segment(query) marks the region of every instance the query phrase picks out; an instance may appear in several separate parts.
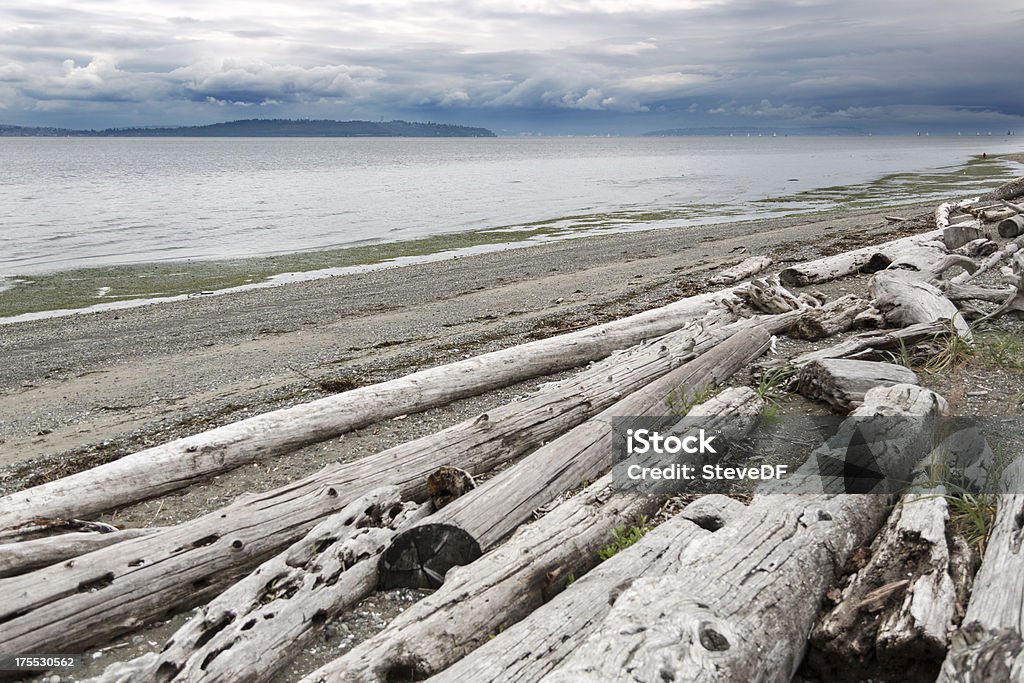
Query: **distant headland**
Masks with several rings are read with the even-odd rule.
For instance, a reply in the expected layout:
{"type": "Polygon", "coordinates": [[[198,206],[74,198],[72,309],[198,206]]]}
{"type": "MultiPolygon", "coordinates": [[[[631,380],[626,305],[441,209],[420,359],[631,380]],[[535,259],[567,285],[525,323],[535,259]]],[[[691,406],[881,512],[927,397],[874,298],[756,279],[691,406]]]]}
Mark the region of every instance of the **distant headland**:
{"type": "Polygon", "coordinates": [[[294,119],[248,119],[196,126],[106,128],[102,130],[79,130],[50,127],[32,127],[0,125],[0,137],[497,137],[493,132],[485,128],[427,122],[425,123],[396,120],[384,122],[294,119]]]}

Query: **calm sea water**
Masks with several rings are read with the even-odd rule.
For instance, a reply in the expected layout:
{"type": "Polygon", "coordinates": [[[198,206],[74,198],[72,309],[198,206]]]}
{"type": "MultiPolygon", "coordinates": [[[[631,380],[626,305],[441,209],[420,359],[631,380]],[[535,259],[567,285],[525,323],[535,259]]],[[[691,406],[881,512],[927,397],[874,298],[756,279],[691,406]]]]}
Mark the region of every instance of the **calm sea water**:
{"type": "Polygon", "coordinates": [[[718,138],[432,139],[96,139],[0,138],[0,275],[33,274],[84,266],[193,258],[240,257],[413,238],[445,232],[497,229],[537,222],[544,239],[589,232],[690,224],[822,208],[845,202],[919,200],[923,176],[938,194],[992,184],[991,172],[1006,175],[1020,170],[1006,164],[986,165],[981,177],[960,168],[973,154],[1020,150],[1015,138],[795,138],[718,138]]]}

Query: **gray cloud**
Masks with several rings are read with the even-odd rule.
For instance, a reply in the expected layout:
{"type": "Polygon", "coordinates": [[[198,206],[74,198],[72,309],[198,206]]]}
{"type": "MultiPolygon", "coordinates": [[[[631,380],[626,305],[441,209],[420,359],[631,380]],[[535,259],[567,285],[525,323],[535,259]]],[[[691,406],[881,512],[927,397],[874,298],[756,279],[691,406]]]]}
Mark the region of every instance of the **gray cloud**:
{"type": "Polygon", "coordinates": [[[1010,0],[993,0],[982,13],[966,3],[817,0],[719,2],[700,0],[652,0],[624,3],[611,0],[435,1],[427,4],[396,0],[336,3],[194,2],[82,0],[66,7],[0,7],[0,106],[7,121],[79,126],[110,125],[214,121],[225,118],[224,106],[260,107],[260,116],[418,116],[517,127],[535,129],[552,120],[564,127],[570,115],[590,126],[606,121],[631,132],[667,125],[926,125],[1019,125],[1024,111],[1024,90],[997,47],[1012,45],[1024,26],[1024,13],[1010,0]]]}

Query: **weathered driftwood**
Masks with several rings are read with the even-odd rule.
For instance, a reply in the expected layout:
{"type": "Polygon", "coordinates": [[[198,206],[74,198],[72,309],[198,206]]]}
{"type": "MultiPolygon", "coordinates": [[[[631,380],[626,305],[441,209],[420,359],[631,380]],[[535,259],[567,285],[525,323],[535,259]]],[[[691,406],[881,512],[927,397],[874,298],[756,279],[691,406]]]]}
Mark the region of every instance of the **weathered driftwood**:
{"type": "Polygon", "coordinates": [[[807,307],[808,303],[783,287],[775,277],[753,279],[744,286],[737,290],[737,295],[756,310],[772,314],[780,314],[800,310],[807,307]]]}
{"type": "Polygon", "coordinates": [[[963,272],[951,278],[950,281],[957,284],[962,284],[977,278],[1002,262],[1010,254],[1005,249],[994,251],[986,260],[982,262],[974,272],[963,272]]]}
{"type": "Polygon", "coordinates": [[[984,234],[979,225],[972,223],[965,223],[954,225],[943,227],[943,234],[942,241],[948,250],[957,250],[977,240],[984,238],[984,234]]]}
{"type": "Polygon", "coordinates": [[[787,334],[792,337],[809,340],[818,340],[850,329],[856,318],[870,308],[870,303],[865,299],[852,295],[847,295],[834,300],[818,308],[811,309],[792,326],[787,334]]]}
{"type": "Polygon", "coordinates": [[[118,527],[106,523],[88,520],[35,517],[31,517],[11,527],[0,529],[0,543],[17,543],[73,533],[89,533],[106,534],[119,531],[118,527]]]}
{"type": "MultiPolygon", "coordinates": [[[[78,651],[133,629],[154,618],[209,599],[263,561],[302,536],[322,518],[345,507],[337,504],[337,488],[326,485],[293,498],[286,494],[254,496],[246,500],[248,515],[231,515],[226,512],[214,512],[190,524],[183,524],[146,537],[128,540],[60,564],[0,581],[0,589],[6,598],[0,606],[0,652],[78,651]]],[[[380,490],[361,497],[353,525],[367,526],[384,517],[395,501],[380,490]]]]}
{"type": "Polygon", "coordinates": [[[377,588],[376,559],[397,528],[430,512],[430,506],[403,505],[397,487],[386,487],[330,516],[285,551],[267,561],[201,609],[170,637],[161,651],[110,666],[90,683],[145,683],[158,680],[167,683],[232,683],[243,680],[252,683],[271,680],[292,655],[318,635],[322,626],[377,588]]]}
{"type": "Polygon", "coordinates": [[[982,195],[978,201],[1011,200],[1024,195],[1024,176],[1007,182],[991,191],[982,195]]]}
{"type": "Polygon", "coordinates": [[[691,503],[679,514],[652,530],[633,546],[613,556],[573,583],[552,600],[448,668],[429,679],[429,683],[533,683],[539,680],[568,656],[603,620],[617,597],[639,576],[660,576],[674,573],[684,565],[688,553],[703,539],[725,527],[745,511],[745,506],[737,501],[718,494],[711,494],[691,503]]]}
{"type": "Polygon", "coordinates": [[[766,256],[756,256],[748,258],[736,265],[722,271],[708,280],[708,284],[716,286],[721,286],[733,284],[749,278],[766,269],[772,264],[772,260],[766,256]]]}
{"type": "MultiPolygon", "coordinates": [[[[969,273],[976,271],[978,266],[971,258],[955,253],[949,253],[944,246],[937,242],[930,242],[896,253],[888,266],[889,270],[905,271],[916,274],[921,278],[927,280],[937,279],[951,268],[958,267],[969,273]]],[[[883,270],[879,268],[872,271],[883,270]]]]}
{"type": "MultiPolygon", "coordinates": [[[[797,494],[785,496],[757,495],[743,516],[700,543],[686,558],[686,566],[671,576],[637,579],[618,599],[599,629],[544,681],[548,683],[595,683],[599,681],[789,681],[800,664],[808,633],[818,613],[820,601],[851,553],[871,539],[889,511],[889,495],[839,496],[797,494]]],[[[865,410],[894,412],[932,410],[937,404],[930,391],[916,388],[875,391],[865,410]]],[[[899,440],[919,438],[919,433],[892,434],[899,440]]]]}
{"type": "Polygon", "coordinates": [[[825,282],[861,272],[869,272],[887,267],[897,253],[922,243],[941,238],[942,234],[939,229],[918,235],[902,238],[874,246],[846,252],[786,268],[780,274],[781,283],[791,286],[804,286],[825,282]]]}
{"type": "Polygon", "coordinates": [[[1011,252],[1011,267],[1005,279],[1013,285],[1013,289],[1002,303],[992,312],[984,316],[981,320],[993,319],[1002,315],[1011,314],[1020,315],[1024,314],[1024,253],[1018,249],[1011,252]]]}
{"type": "Polygon", "coordinates": [[[968,242],[956,249],[956,253],[967,257],[978,258],[990,255],[999,249],[999,245],[990,239],[986,238],[980,238],[968,242]]]}
{"type": "Polygon", "coordinates": [[[892,386],[898,384],[918,384],[917,375],[906,367],[889,363],[841,359],[822,359],[803,364],[797,377],[796,388],[799,393],[809,398],[825,401],[842,413],[846,413],[862,404],[867,391],[877,386],[892,386]]]}
{"type": "Polygon", "coordinates": [[[873,306],[869,305],[865,310],[855,316],[851,325],[851,329],[857,330],[876,329],[885,326],[886,322],[882,313],[873,306]]]}
{"type": "Polygon", "coordinates": [[[973,553],[964,541],[947,530],[948,506],[940,491],[904,495],[866,554],[870,558],[828,597],[833,605],[813,629],[806,663],[810,671],[829,681],[893,680],[906,681],[934,681],[947,650],[949,634],[963,615],[964,597],[969,594],[974,561],[973,553]]]}
{"type": "Polygon", "coordinates": [[[149,536],[102,549],[66,563],[0,581],[6,598],[0,606],[0,650],[7,651],[8,638],[25,644],[9,651],[45,651],[49,646],[95,645],[175,609],[186,609],[207,599],[267,558],[302,537],[318,521],[380,485],[397,484],[406,498],[425,498],[425,478],[441,465],[455,465],[476,474],[518,457],[608,407],[627,392],[644,385],[692,357],[695,340],[710,348],[725,334],[719,327],[692,326],[597,364],[522,401],[511,403],[434,434],[350,463],[330,465],[314,475],[269,492],[244,498],[222,509],[149,536]]]}
{"type": "Polygon", "coordinates": [[[997,226],[997,230],[1000,236],[1006,238],[1013,238],[1018,236],[1024,234],[1024,216],[1015,215],[1001,221],[997,226]]]}
{"type": "Polygon", "coordinates": [[[927,323],[939,320],[950,320],[955,330],[960,336],[968,340],[972,338],[970,326],[952,303],[934,286],[904,272],[898,271],[885,271],[874,274],[869,284],[874,306],[881,311],[889,322],[897,326],[903,326],[919,323],[927,323]]]}
{"type": "Polygon", "coordinates": [[[691,297],[669,305],[590,328],[532,342],[426,370],[375,385],[358,388],[301,405],[267,413],[132,454],[110,463],[0,498],[0,530],[31,517],[83,516],[174,490],[248,462],[269,457],[391,417],[419,411],[527,379],[583,365],[650,338],[676,330],[718,306],[726,291],[691,297]]]}
{"type": "Polygon", "coordinates": [[[469,565],[452,568],[443,586],[396,617],[384,630],[302,679],[302,683],[325,683],[329,681],[368,681],[421,680],[442,670],[560,593],[573,578],[584,574],[598,563],[599,550],[609,543],[615,528],[635,523],[639,516],[652,514],[660,506],[660,497],[612,492],[611,475],[606,475],[577,495],[561,503],[538,520],[519,528],[512,538],[469,565]]]}
{"type": "Polygon", "coordinates": [[[950,650],[943,664],[939,679],[940,683],[987,683],[991,681],[1024,681],[1024,567],[1024,547],[1022,543],[1022,521],[1024,517],[1024,481],[1022,461],[1018,460],[1008,467],[1004,479],[1008,484],[1006,494],[999,496],[997,513],[981,567],[974,580],[974,585],[961,630],[954,634],[950,650]]]}
{"type": "Polygon", "coordinates": [[[455,501],[425,521],[398,535],[381,558],[381,584],[385,587],[440,587],[450,567],[471,563],[531,516],[534,511],[584,481],[593,481],[612,465],[613,419],[622,417],[672,414],[672,400],[691,400],[703,390],[717,385],[768,349],[771,337],[764,329],[755,327],[738,333],[692,361],[626,397],[597,416],[547,444],[518,463],[455,501]]]}
{"type": "Polygon", "coordinates": [[[1015,291],[1011,288],[1004,288],[965,284],[949,282],[940,283],[940,289],[949,301],[956,302],[973,300],[1002,303],[1015,291]]]}
{"type": "Polygon", "coordinates": [[[432,472],[426,479],[426,492],[435,510],[441,509],[457,498],[476,487],[475,480],[469,472],[461,468],[445,465],[432,472]]]}
{"type": "Polygon", "coordinates": [[[953,204],[948,202],[943,202],[938,205],[935,211],[935,226],[939,229],[943,229],[949,226],[950,222],[950,216],[953,209],[953,204]]]}
{"type": "Polygon", "coordinates": [[[949,333],[950,329],[949,323],[945,321],[935,321],[926,323],[920,323],[897,329],[872,331],[860,333],[823,349],[804,353],[791,360],[792,365],[799,367],[813,361],[831,358],[846,358],[869,351],[885,352],[908,348],[922,341],[931,340],[949,333]]]}
{"type": "Polygon", "coordinates": [[[38,539],[0,545],[0,577],[12,576],[43,567],[130,539],[149,535],[159,530],[158,528],[141,528],[120,530],[102,533],[96,532],[76,532],[38,539]]]}

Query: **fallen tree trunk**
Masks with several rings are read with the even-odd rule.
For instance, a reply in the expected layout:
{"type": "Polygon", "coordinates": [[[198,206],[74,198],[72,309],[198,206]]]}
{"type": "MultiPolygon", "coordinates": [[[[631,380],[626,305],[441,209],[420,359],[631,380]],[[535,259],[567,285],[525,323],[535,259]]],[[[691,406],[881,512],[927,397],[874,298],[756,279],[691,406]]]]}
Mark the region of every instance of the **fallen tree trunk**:
{"type": "Polygon", "coordinates": [[[904,250],[935,239],[941,239],[942,234],[939,229],[918,235],[902,238],[871,247],[867,247],[831,256],[786,268],[780,274],[781,282],[791,286],[804,286],[825,282],[861,272],[874,272],[888,266],[898,253],[904,250]]]}
{"type": "Polygon", "coordinates": [[[1012,200],[1023,195],[1024,195],[1024,176],[1007,182],[995,189],[982,195],[978,201],[1012,200]]]}
{"type": "Polygon", "coordinates": [[[935,680],[948,646],[948,635],[962,614],[964,598],[970,591],[974,555],[965,542],[947,530],[949,515],[946,499],[938,492],[904,495],[870,549],[870,560],[850,577],[847,584],[832,601],[834,605],[812,630],[806,668],[828,681],[889,680],[931,682],[935,680]]]}
{"type": "Polygon", "coordinates": [[[694,547],[715,532],[729,525],[746,510],[738,501],[712,493],[687,506],[682,512],[651,531],[634,545],[603,562],[549,602],[440,673],[428,679],[429,683],[535,683],[572,653],[597,627],[608,613],[616,598],[639,576],[659,576],[676,573],[694,547]]]}
{"type": "Polygon", "coordinates": [[[727,331],[695,325],[597,364],[574,377],[552,385],[528,399],[506,405],[432,435],[350,463],[330,465],[314,475],[269,492],[251,496],[199,518],[159,532],[90,553],[73,561],[0,581],[6,599],[0,606],[0,651],[44,651],[53,646],[92,646],[169,612],[202,603],[267,558],[298,539],[324,517],[341,509],[355,498],[387,483],[399,486],[405,498],[426,498],[425,479],[441,465],[454,465],[476,474],[518,457],[613,404],[623,393],[644,385],[690,358],[696,342],[708,349],[727,331]],[[23,643],[17,648],[7,648],[11,642],[23,643]]]}
{"type": "Polygon", "coordinates": [[[343,510],[325,519],[300,541],[263,564],[198,611],[196,615],[174,633],[159,653],[150,653],[130,661],[112,665],[90,683],[146,683],[157,680],[166,683],[259,683],[273,679],[276,672],[299,650],[318,635],[322,626],[377,588],[376,559],[398,528],[430,512],[430,506],[402,505],[399,489],[387,486],[353,502],[343,510]]]}
{"type": "Polygon", "coordinates": [[[956,250],[972,242],[983,238],[984,234],[980,228],[980,224],[973,222],[971,223],[954,225],[943,228],[943,235],[942,240],[945,246],[949,250],[956,250]]]}
{"type": "Polygon", "coordinates": [[[848,295],[832,301],[819,308],[812,309],[791,327],[787,336],[808,340],[819,340],[850,329],[856,318],[870,307],[870,303],[866,300],[853,295],[848,295]]]}
{"type": "Polygon", "coordinates": [[[159,528],[140,528],[138,529],[127,529],[104,533],[94,532],[74,532],[51,537],[0,545],[0,578],[21,574],[127,540],[149,535],[160,530],[159,528]]]}
{"type": "Polygon", "coordinates": [[[708,284],[716,286],[730,285],[746,279],[766,269],[772,264],[772,260],[766,256],[758,256],[748,258],[736,265],[726,269],[708,280],[708,284]]]}
{"type": "Polygon", "coordinates": [[[907,274],[897,271],[884,271],[875,274],[870,281],[869,290],[874,298],[873,305],[883,313],[888,321],[897,326],[903,326],[919,323],[928,323],[940,320],[949,320],[958,334],[966,340],[970,340],[972,336],[970,326],[957,309],[936,287],[907,274]]]}
{"type": "Polygon", "coordinates": [[[883,330],[860,333],[838,343],[820,350],[803,353],[790,361],[793,366],[800,367],[810,362],[832,358],[845,358],[871,351],[891,351],[910,347],[922,341],[932,340],[949,333],[950,327],[947,322],[939,320],[931,322],[914,324],[906,327],[890,330],[883,330]]]}
{"type": "Polygon", "coordinates": [[[944,295],[952,302],[974,300],[998,303],[1003,302],[1015,291],[1009,288],[1000,288],[947,282],[941,284],[940,288],[944,295]]]}
{"type": "Polygon", "coordinates": [[[1024,679],[1024,559],[1021,528],[1024,517],[1024,487],[1023,463],[1019,459],[1008,467],[1004,479],[1007,493],[998,497],[998,510],[981,567],[974,580],[974,585],[961,630],[954,634],[950,650],[943,664],[938,681],[942,683],[987,683],[991,681],[1019,681],[1024,679]]]}
{"type": "Polygon", "coordinates": [[[488,641],[489,637],[514,624],[562,591],[574,576],[581,576],[597,564],[599,550],[609,543],[614,529],[636,523],[639,517],[654,513],[662,499],[639,494],[616,494],[611,489],[611,475],[606,475],[577,495],[560,504],[538,520],[519,529],[512,538],[469,565],[453,568],[440,589],[406,609],[384,630],[302,679],[302,683],[325,683],[329,681],[367,681],[420,680],[443,669],[468,652],[488,641]]]}
{"type": "MultiPolygon", "coordinates": [[[[599,629],[544,681],[548,683],[595,683],[599,681],[790,681],[796,671],[821,599],[853,551],[871,539],[889,511],[890,495],[839,496],[796,494],[787,496],[757,495],[743,516],[703,542],[686,559],[686,565],[672,576],[637,579],[618,599],[599,629]]],[[[915,414],[938,408],[942,399],[915,386],[911,391],[901,388],[873,391],[857,417],[880,411],[915,414]]],[[[903,441],[921,437],[909,431],[891,435],[903,441]]]]}
{"type": "Polygon", "coordinates": [[[387,418],[420,411],[527,379],[583,365],[640,342],[675,330],[717,307],[728,290],[698,296],[598,326],[532,342],[418,372],[386,382],[352,390],[304,404],[267,413],[157,446],[79,473],[0,498],[0,530],[31,517],[84,516],[177,489],[255,460],[268,458],[387,418]]]}
{"type": "Polygon", "coordinates": [[[823,359],[804,364],[798,375],[796,385],[798,393],[810,399],[825,401],[842,413],[847,413],[863,403],[865,394],[872,388],[880,386],[886,387],[898,384],[918,384],[917,375],[907,367],[893,364],[858,360],[834,359],[823,359]]]}
{"type": "Polygon", "coordinates": [[[422,523],[398,535],[381,558],[381,583],[383,587],[440,587],[450,567],[470,563],[496,544],[542,506],[584,481],[592,481],[612,465],[613,423],[614,418],[672,414],[672,401],[691,401],[704,390],[717,385],[768,349],[771,337],[764,329],[754,328],[736,334],[711,350],[625,398],[593,418],[546,445],[516,464],[455,501],[422,523]]]}

